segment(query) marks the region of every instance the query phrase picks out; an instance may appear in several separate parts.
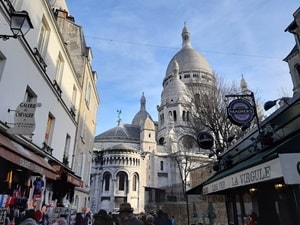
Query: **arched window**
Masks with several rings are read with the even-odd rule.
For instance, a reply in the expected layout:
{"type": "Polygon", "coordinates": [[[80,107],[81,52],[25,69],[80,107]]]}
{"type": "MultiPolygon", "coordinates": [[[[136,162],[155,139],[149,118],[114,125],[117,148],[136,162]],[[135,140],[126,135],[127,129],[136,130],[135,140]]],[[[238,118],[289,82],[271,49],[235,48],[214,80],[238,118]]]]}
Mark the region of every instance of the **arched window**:
{"type": "Polygon", "coordinates": [[[127,187],[127,177],[126,173],[122,172],[120,172],[120,174],[119,172],[117,176],[118,186],[118,190],[121,191],[125,191],[127,187]]]}
{"type": "Polygon", "coordinates": [[[186,135],[185,136],[184,135],[180,141],[181,144],[185,149],[190,150],[196,147],[197,147],[197,143],[195,139],[192,136],[186,135]]]}
{"type": "Polygon", "coordinates": [[[111,177],[110,173],[105,173],[103,176],[103,183],[104,191],[109,191],[110,187],[110,183],[111,177]]]}
{"type": "Polygon", "coordinates": [[[300,65],[298,64],[296,64],[295,67],[297,74],[298,78],[300,78],[300,65]]]}
{"type": "Polygon", "coordinates": [[[159,140],[159,145],[164,145],[164,137],[161,137],[159,140]]]}
{"type": "Polygon", "coordinates": [[[163,171],[164,169],[164,165],[163,161],[160,161],[160,170],[163,171]]]}
{"type": "Polygon", "coordinates": [[[135,174],[133,176],[132,186],[132,190],[135,191],[139,190],[138,189],[138,185],[139,179],[138,181],[138,176],[139,175],[135,174]]]}
{"type": "Polygon", "coordinates": [[[175,110],[174,109],[173,114],[174,121],[177,121],[177,115],[175,110]]]}

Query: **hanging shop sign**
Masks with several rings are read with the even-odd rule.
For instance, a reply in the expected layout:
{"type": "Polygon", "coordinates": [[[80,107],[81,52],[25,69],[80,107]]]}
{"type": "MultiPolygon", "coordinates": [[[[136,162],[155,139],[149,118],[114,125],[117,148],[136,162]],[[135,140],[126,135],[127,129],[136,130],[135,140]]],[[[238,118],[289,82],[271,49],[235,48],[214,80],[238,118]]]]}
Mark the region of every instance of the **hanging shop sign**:
{"type": "Polygon", "coordinates": [[[205,149],[211,149],[213,146],[214,141],[213,137],[210,133],[206,132],[200,132],[197,137],[197,141],[200,148],[205,149]]]}
{"type": "Polygon", "coordinates": [[[13,134],[29,135],[32,134],[35,129],[35,118],[34,120],[35,112],[36,108],[41,106],[41,103],[23,102],[21,102],[15,111],[14,119],[14,123],[12,124],[15,126],[8,129],[8,133],[13,134]]]}
{"type": "Polygon", "coordinates": [[[253,106],[247,100],[240,98],[238,99],[236,99],[230,102],[229,106],[227,107],[227,111],[228,117],[231,122],[236,125],[241,126],[245,124],[249,124],[253,119],[255,115],[255,111],[253,106]]]}

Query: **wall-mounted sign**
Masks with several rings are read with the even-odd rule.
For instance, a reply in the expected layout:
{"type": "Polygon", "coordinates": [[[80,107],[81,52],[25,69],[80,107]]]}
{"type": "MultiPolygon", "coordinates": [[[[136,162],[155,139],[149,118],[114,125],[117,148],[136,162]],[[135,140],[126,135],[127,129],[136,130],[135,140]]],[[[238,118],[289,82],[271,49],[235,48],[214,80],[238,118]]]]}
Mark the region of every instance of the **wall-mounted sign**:
{"type": "Polygon", "coordinates": [[[255,111],[253,107],[247,100],[243,99],[236,99],[232,101],[231,101],[228,107],[227,106],[227,111],[228,117],[232,123],[236,125],[241,126],[245,124],[249,124],[253,119],[255,115],[255,111]]]}
{"type": "Polygon", "coordinates": [[[14,120],[14,127],[9,128],[7,131],[12,134],[17,134],[28,135],[32,134],[35,129],[35,121],[34,117],[36,108],[41,106],[41,103],[23,102],[21,102],[15,111],[14,120]]]}
{"type": "Polygon", "coordinates": [[[204,194],[207,194],[224,190],[257,183],[269,181],[270,180],[279,178],[283,176],[282,169],[279,158],[274,159],[258,165],[229,175],[211,183],[204,185],[203,190],[202,190],[204,194]]]}
{"type": "Polygon", "coordinates": [[[213,147],[213,143],[214,141],[213,137],[210,133],[206,132],[200,132],[197,137],[197,141],[200,148],[205,149],[211,149],[213,147]]]}

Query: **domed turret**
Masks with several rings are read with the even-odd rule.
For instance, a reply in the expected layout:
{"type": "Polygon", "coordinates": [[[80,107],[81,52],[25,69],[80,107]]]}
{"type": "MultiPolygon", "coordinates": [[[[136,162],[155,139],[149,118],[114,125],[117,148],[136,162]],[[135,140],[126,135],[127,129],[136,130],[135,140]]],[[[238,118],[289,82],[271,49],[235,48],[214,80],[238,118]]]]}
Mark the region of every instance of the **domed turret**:
{"type": "Polygon", "coordinates": [[[169,101],[175,102],[179,100],[179,96],[183,96],[187,94],[186,86],[179,78],[178,70],[180,69],[176,59],[172,63],[173,68],[172,69],[173,73],[168,82],[168,84],[166,84],[162,92],[161,99],[162,102],[169,101]]]}
{"type": "Polygon", "coordinates": [[[135,115],[132,121],[133,126],[134,125],[141,126],[144,122],[146,120],[147,116],[152,120],[151,116],[150,115],[146,110],[146,99],[144,95],[144,93],[143,93],[141,98],[140,101],[140,108],[139,112],[135,115]]]}

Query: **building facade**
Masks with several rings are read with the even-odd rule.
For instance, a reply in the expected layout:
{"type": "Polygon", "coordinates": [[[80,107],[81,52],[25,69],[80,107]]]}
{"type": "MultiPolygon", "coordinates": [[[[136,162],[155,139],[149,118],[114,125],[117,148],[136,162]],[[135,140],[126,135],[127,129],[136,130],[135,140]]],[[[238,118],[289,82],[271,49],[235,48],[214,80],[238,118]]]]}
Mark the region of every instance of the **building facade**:
{"type": "MultiPolygon", "coordinates": [[[[1,64],[0,75],[1,108],[0,112],[1,130],[0,161],[3,165],[0,170],[1,174],[1,197],[7,200],[14,199],[14,201],[3,201],[2,208],[21,209],[20,212],[26,208],[31,207],[39,209],[45,204],[49,207],[66,207],[78,210],[88,206],[88,194],[86,190],[89,186],[90,154],[94,137],[96,111],[99,104],[98,96],[95,88],[96,74],[91,68],[91,53],[84,40],[80,44],[80,50],[86,54],[82,56],[82,63],[74,65],[77,61],[72,57],[71,50],[66,48],[67,36],[63,36],[60,30],[57,11],[51,1],[42,0],[34,1],[14,1],[0,0],[0,19],[2,25],[0,29],[0,60],[1,64]],[[21,36],[12,36],[12,25],[20,23],[20,14],[26,14],[28,21],[23,25],[32,28],[21,36]],[[78,139],[80,135],[84,136],[85,146],[80,146],[78,139]],[[76,200],[76,196],[82,197],[82,204],[76,200]],[[19,19],[16,23],[11,23],[16,15],[19,19]],[[77,170],[76,164],[81,165],[81,169],[77,170]],[[85,195],[75,194],[77,190],[85,195]],[[90,105],[86,103],[83,99],[89,101],[90,105]],[[88,106],[84,106],[83,101],[88,106]]],[[[59,7],[67,8],[64,1],[56,1],[60,3],[59,7]]],[[[79,28],[78,34],[82,36],[82,32],[79,28]]]]}
{"type": "MultiPolygon", "coordinates": [[[[71,167],[77,176],[81,177],[84,186],[79,187],[75,187],[74,198],[74,203],[77,211],[89,211],[89,204],[90,172],[91,164],[91,159],[93,147],[96,124],[97,111],[100,101],[97,91],[96,84],[98,79],[97,74],[92,68],[92,61],[93,57],[91,48],[86,45],[82,27],[75,22],[75,18],[69,14],[67,7],[64,0],[59,1],[55,1],[52,7],[57,23],[76,72],[80,85],[81,93],[79,101],[80,103],[78,108],[74,105],[71,106],[72,111],[78,118],[78,123],[75,146],[72,155],[72,163],[71,167]]],[[[78,90],[73,86],[74,92],[78,92],[78,90]]],[[[77,98],[74,93],[71,98],[77,98]]]]}

